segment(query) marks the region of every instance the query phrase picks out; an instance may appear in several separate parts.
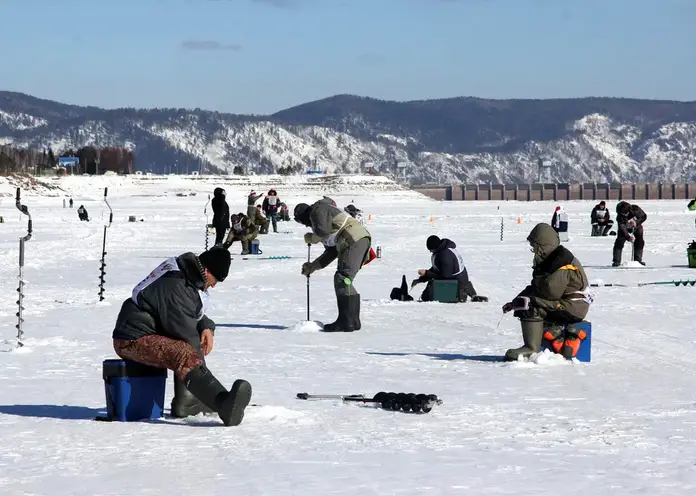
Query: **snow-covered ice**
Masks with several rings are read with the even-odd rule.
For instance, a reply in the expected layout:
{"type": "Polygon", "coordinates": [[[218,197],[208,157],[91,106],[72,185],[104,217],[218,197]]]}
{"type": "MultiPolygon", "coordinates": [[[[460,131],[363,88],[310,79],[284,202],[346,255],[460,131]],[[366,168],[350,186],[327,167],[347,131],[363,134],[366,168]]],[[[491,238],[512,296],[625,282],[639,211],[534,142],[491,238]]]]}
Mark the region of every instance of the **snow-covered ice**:
{"type": "MultiPolygon", "coordinates": [[[[27,226],[10,197],[0,198],[0,295],[0,426],[0,495],[197,495],[416,495],[425,494],[684,495],[696,493],[696,362],[693,358],[696,287],[636,286],[640,282],[695,279],[696,270],[687,268],[686,245],[696,236],[693,213],[686,212],[686,201],[637,201],[647,211],[645,267],[610,268],[613,237],[590,238],[589,214],[594,202],[567,202],[571,240],[567,246],[580,258],[593,282],[628,284],[632,287],[598,287],[588,319],[593,323],[593,363],[570,362],[545,352],[526,362],[504,363],[493,360],[521,342],[518,322],[500,310],[530,279],[531,254],[525,238],[535,223],[551,219],[553,202],[436,202],[412,192],[364,187],[356,180],[336,185],[344,192],[291,182],[276,184],[280,195],[290,205],[330,194],[341,207],[353,201],[371,217],[366,223],[384,257],[366,266],[354,282],[363,296],[361,332],[329,335],[312,330],[306,314],[306,280],[299,272],[307,252],[302,225],[281,222],[281,233],[261,236],[263,256],[286,255],[291,259],[243,260],[235,243],[231,276],[211,292],[213,308],[209,314],[218,324],[209,366],[225,385],[242,376],[253,384],[254,396],[241,427],[225,429],[216,416],[136,423],[94,422],[105,406],[101,361],[114,356],[110,335],[121,303],[138,281],[167,256],[204,249],[204,204],[215,185],[226,187],[231,211],[244,211],[248,184],[174,178],[139,182],[117,178],[70,178],[55,182],[75,197],[75,209],[64,209],[55,190],[23,196],[34,220],[34,237],[26,244],[25,349],[14,351],[18,241],[27,226]],[[432,233],[451,238],[459,245],[477,291],[491,298],[488,304],[399,303],[387,299],[392,288],[430,263],[424,240],[432,233]],[[426,415],[405,414],[331,401],[301,401],[295,393],[375,395],[378,391],[435,393],[445,402],[426,415]],[[106,184],[115,216],[107,235],[106,300],[100,303],[97,295],[103,224],[109,212],[100,201],[106,184]],[[80,223],[75,210],[83,203],[94,220],[80,223]],[[500,217],[505,217],[505,241],[500,241],[500,217]],[[197,192],[195,196],[175,196],[180,191],[197,192]],[[144,222],[127,223],[129,214],[144,222]]],[[[331,268],[311,276],[311,320],[333,322],[336,313],[331,268]]],[[[0,181],[0,193],[15,194],[12,187],[0,181]]],[[[166,398],[167,410],[173,393],[170,374],[166,398]]]]}

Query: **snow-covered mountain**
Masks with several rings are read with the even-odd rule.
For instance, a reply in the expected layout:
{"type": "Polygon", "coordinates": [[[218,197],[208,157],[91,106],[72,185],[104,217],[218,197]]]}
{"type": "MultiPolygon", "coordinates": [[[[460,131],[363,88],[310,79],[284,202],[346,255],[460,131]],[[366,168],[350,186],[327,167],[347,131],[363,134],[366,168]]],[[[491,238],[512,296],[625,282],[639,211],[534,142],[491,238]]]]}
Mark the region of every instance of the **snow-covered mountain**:
{"type": "Polygon", "coordinates": [[[537,182],[540,161],[550,163],[553,181],[672,181],[677,182],[696,181],[696,102],[679,102],[600,98],[544,100],[486,100],[471,98],[402,102],[390,102],[367,98],[342,95],[297,106],[269,116],[244,116],[193,109],[104,109],[61,104],[18,93],[0,92],[0,143],[21,147],[52,148],[55,153],[84,146],[124,146],[134,151],[136,170],[185,173],[189,171],[274,173],[318,169],[341,173],[365,172],[371,166],[380,173],[396,176],[415,184],[430,182],[537,182]]]}

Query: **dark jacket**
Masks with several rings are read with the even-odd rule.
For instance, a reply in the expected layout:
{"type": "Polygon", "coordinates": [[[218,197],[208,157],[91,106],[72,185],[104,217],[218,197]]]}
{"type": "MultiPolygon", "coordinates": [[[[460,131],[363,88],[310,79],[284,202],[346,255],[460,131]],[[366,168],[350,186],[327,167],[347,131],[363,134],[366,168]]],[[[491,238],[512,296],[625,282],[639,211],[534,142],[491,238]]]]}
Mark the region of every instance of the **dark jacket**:
{"type": "Polygon", "coordinates": [[[134,340],[149,335],[160,335],[188,342],[200,353],[200,335],[204,329],[215,330],[215,323],[204,314],[203,302],[200,293],[204,286],[203,268],[195,254],[189,252],[175,258],[178,270],[168,271],[137,294],[137,305],[131,297],[123,302],[112,336],[113,339],[134,340]]]}
{"type": "Polygon", "coordinates": [[[601,219],[605,223],[611,220],[610,211],[605,207],[602,211],[598,203],[591,212],[591,223],[595,224],[600,222],[601,219]],[[601,218],[597,213],[601,211],[605,214],[601,218]]]}
{"type": "Polygon", "coordinates": [[[618,230],[621,236],[628,238],[634,229],[637,230],[642,230],[642,225],[647,218],[647,215],[639,206],[630,204],[622,200],[617,206],[617,216],[618,230]],[[631,220],[635,221],[635,228],[628,225],[631,220]]]}
{"type": "Polygon", "coordinates": [[[223,194],[224,189],[217,187],[214,191],[214,197],[211,202],[213,213],[212,225],[226,229],[230,228],[230,213],[228,205],[223,194]]]}
{"type": "Polygon", "coordinates": [[[265,198],[262,204],[262,208],[263,212],[267,215],[276,214],[280,206],[280,199],[277,195],[277,192],[274,190],[269,190],[268,194],[265,198]],[[271,202],[270,199],[271,197],[275,198],[275,202],[271,202]]]}
{"type": "Polygon", "coordinates": [[[424,275],[419,277],[419,281],[426,282],[434,279],[441,280],[450,280],[454,279],[468,281],[468,275],[461,255],[456,248],[456,244],[447,238],[443,238],[439,246],[432,252],[431,259],[431,268],[427,270],[424,275]]]}

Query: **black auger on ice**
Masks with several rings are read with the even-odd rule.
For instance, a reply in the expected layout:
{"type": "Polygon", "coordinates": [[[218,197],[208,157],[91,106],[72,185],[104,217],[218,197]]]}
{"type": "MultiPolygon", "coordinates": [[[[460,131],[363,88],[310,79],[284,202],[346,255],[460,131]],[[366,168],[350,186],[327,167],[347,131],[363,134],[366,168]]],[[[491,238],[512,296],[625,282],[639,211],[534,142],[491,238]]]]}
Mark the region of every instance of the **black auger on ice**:
{"type": "Polygon", "coordinates": [[[109,187],[105,187],[104,192],[104,201],[109,209],[110,211],[108,224],[104,224],[103,238],[102,255],[100,269],[100,281],[99,288],[100,288],[98,293],[99,297],[99,301],[103,301],[105,299],[103,295],[104,294],[105,272],[105,257],[107,253],[105,249],[106,238],[107,228],[111,226],[113,219],[113,212],[111,207],[107,200],[108,188],[109,187]]]}
{"type": "Polygon", "coordinates": [[[211,200],[210,195],[208,195],[208,200],[204,207],[204,214],[206,219],[205,226],[205,251],[208,251],[209,245],[209,226],[207,208],[211,200]]]}
{"type": "Polygon", "coordinates": [[[31,239],[33,230],[32,219],[27,206],[21,203],[21,188],[16,188],[16,207],[20,212],[28,217],[27,234],[19,239],[19,263],[18,286],[17,290],[18,294],[18,311],[16,315],[18,319],[17,327],[17,347],[25,346],[22,341],[23,337],[23,309],[24,290],[25,282],[23,276],[25,249],[25,242],[31,239]]]}
{"type": "Polygon", "coordinates": [[[435,405],[441,405],[443,401],[436,396],[438,395],[430,394],[400,393],[387,392],[378,392],[374,397],[368,398],[361,394],[353,395],[314,395],[307,393],[297,393],[297,398],[305,400],[341,400],[345,402],[371,403],[383,409],[393,411],[401,411],[409,413],[429,413],[435,405]]]}

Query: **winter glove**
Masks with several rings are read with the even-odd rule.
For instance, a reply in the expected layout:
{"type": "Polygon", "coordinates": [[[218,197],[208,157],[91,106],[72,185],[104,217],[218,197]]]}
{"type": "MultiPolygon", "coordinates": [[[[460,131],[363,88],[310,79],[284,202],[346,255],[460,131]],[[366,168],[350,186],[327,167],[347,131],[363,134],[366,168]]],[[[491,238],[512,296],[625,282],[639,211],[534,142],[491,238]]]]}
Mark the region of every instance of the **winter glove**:
{"type": "Polygon", "coordinates": [[[313,233],[306,233],[304,236],[304,242],[307,244],[313,244],[314,238],[314,237],[313,233]]]}
{"type": "Polygon", "coordinates": [[[635,228],[637,224],[635,219],[631,219],[627,221],[627,225],[631,228],[635,228]]]}
{"type": "Polygon", "coordinates": [[[509,303],[505,303],[502,308],[503,313],[507,313],[513,310],[513,303],[511,302],[507,302],[509,303]]]}
{"type": "Polygon", "coordinates": [[[411,289],[412,289],[418,284],[422,282],[424,282],[419,279],[413,279],[411,283],[411,289]]]}
{"type": "Polygon", "coordinates": [[[517,297],[512,301],[513,311],[524,311],[529,309],[530,305],[530,298],[525,296],[517,297]]]}
{"type": "Polygon", "coordinates": [[[636,238],[632,235],[630,235],[628,236],[628,240],[630,243],[634,243],[635,239],[636,238]]]}
{"type": "Polygon", "coordinates": [[[301,273],[305,276],[309,276],[318,269],[318,268],[314,262],[305,262],[304,264],[303,262],[301,273]]]}

